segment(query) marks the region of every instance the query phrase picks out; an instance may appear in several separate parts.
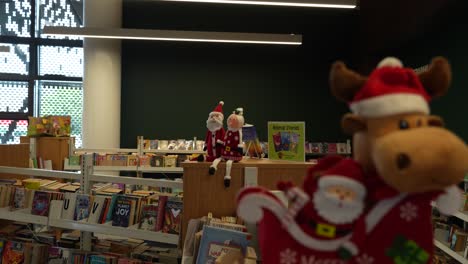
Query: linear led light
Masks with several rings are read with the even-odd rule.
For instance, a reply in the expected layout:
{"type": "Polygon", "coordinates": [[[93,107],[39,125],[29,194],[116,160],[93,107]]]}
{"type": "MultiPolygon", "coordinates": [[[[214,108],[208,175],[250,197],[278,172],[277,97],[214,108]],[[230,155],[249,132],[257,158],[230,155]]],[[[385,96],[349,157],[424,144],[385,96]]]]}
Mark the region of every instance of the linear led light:
{"type": "Polygon", "coordinates": [[[262,5],[283,6],[308,7],[327,8],[355,9],[357,5],[355,0],[271,0],[267,1],[259,0],[145,0],[148,1],[165,1],[188,2],[211,3],[234,4],[262,5]]]}
{"type": "Polygon", "coordinates": [[[88,38],[115,39],[151,40],[168,41],[181,41],[204,42],[238,43],[261,44],[297,45],[302,45],[302,35],[286,34],[247,33],[212,32],[198,31],[185,31],[163,30],[130,29],[120,28],[92,28],[88,27],[82,28],[58,27],[52,27],[46,26],[43,30],[43,35],[52,36],[76,36],[88,38]]]}

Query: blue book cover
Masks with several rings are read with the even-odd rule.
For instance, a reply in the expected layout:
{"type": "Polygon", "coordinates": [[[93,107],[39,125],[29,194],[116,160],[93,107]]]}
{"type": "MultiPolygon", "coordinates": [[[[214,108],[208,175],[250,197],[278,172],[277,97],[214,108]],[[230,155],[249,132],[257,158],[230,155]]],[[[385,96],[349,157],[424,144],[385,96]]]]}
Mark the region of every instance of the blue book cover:
{"type": "Polygon", "coordinates": [[[78,194],[76,198],[75,213],[75,220],[79,221],[80,220],[88,218],[89,214],[90,202],[90,196],[85,194],[78,194]]]}
{"type": "Polygon", "coordinates": [[[203,233],[200,244],[198,257],[196,263],[199,264],[214,264],[219,256],[224,252],[235,251],[239,251],[245,254],[247,246],[249,245],[248,235],[247,233],[231,230],[207,226],[203,226],[203,233]]]}
{"type": "Polygon", "coordinates": [[[130,219],[132,203],[132,200],[127,197],[123,196],[119,196],[116,201],[114,208],[113,216],[112,221],[112,226],[116,226],[127,227],[130,225],[130,219]]]}

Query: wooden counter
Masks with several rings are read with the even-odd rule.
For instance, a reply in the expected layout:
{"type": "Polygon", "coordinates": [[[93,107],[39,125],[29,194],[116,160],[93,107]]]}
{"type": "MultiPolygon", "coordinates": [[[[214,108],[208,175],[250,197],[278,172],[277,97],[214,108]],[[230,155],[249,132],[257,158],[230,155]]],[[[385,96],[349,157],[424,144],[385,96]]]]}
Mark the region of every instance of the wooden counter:
{"type": "Polygon", "coordinates": [[[184,209],[182,225],[183,233],[182,244],[185,238],[185,230],[190,219],[199,218],[206,215],[211,212],[214,217],[229,216],[236,214],[236,209],[235,198],[237,193],[245,184],[245,168],[253,167],[257,167],[257,182],[259,186],[263,186],[270,189],[276,189],[276,183],[281,180],[289,180],[293,182],[297,185],[301,185],[306,174],[308,168],[314,164],[301,162],[271,161],[267,159],[260,160],[248,158],[233,164],[231,174],[231,185],[228,189],[224,187],[223,179],[225,174],[225,162],[220,163],[215,175],[209,175],[208,171],[211,163],[203,162],[185,162],[181,164],[184,169],[183,183],[184,199],[184,209]]]}

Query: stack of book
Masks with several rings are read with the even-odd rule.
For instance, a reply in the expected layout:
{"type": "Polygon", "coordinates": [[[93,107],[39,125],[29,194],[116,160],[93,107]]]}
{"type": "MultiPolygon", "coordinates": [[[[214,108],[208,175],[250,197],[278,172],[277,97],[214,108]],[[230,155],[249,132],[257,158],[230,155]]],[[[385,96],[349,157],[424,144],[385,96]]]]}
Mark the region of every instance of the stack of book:
{"type": "Polygon", "coordinates": [[[193,263],[233,263],[231,256],[237,259],[242,259],[242,263],[256,263],[256,255],[251,253],[254,252],[250,246],[251,234],[248,233],[246,226],[240,223],[236,217],[230,217],[214,218],[210,216],[199,219],[191,220],[187,229],[187,233],[184,248],[184,256],[187,259],[192,259],[193,263]],[[222,261],[224,255],[230,255],[229,261],[225,257],[222,261]]]}

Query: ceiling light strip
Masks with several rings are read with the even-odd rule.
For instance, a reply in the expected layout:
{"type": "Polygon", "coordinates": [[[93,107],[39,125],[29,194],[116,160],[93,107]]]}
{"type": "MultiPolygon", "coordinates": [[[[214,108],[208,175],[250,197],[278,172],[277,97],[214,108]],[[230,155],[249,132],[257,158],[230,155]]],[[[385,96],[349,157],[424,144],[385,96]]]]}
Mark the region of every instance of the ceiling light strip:
{"type": "Polygon", "coordinates": [[[107,28],[88,28],[50,27],[46,26],[43,31],[42,35],[67,36],[78,36],[88,38],[117,39],[151,40],[164,41],[181,41],[204,42],[233,43],[264,44],[291,45],[302,45],[302,35],[286,34],[247,33],[214,32],[198,31],[153,30],[139,29],[107,28]]]}
{"type": "Polygon", "coordinates": [[[356,4],[325,4],[317,3],[297,2],[275,1],[260,1],[238,0],[158,0],[161,1],[188,2],[211,3],[234,4],[262,5],[275,6],[284,6],[305,7],[328,8],[348,9],[352,9],[356,8],[356,4]]]}

